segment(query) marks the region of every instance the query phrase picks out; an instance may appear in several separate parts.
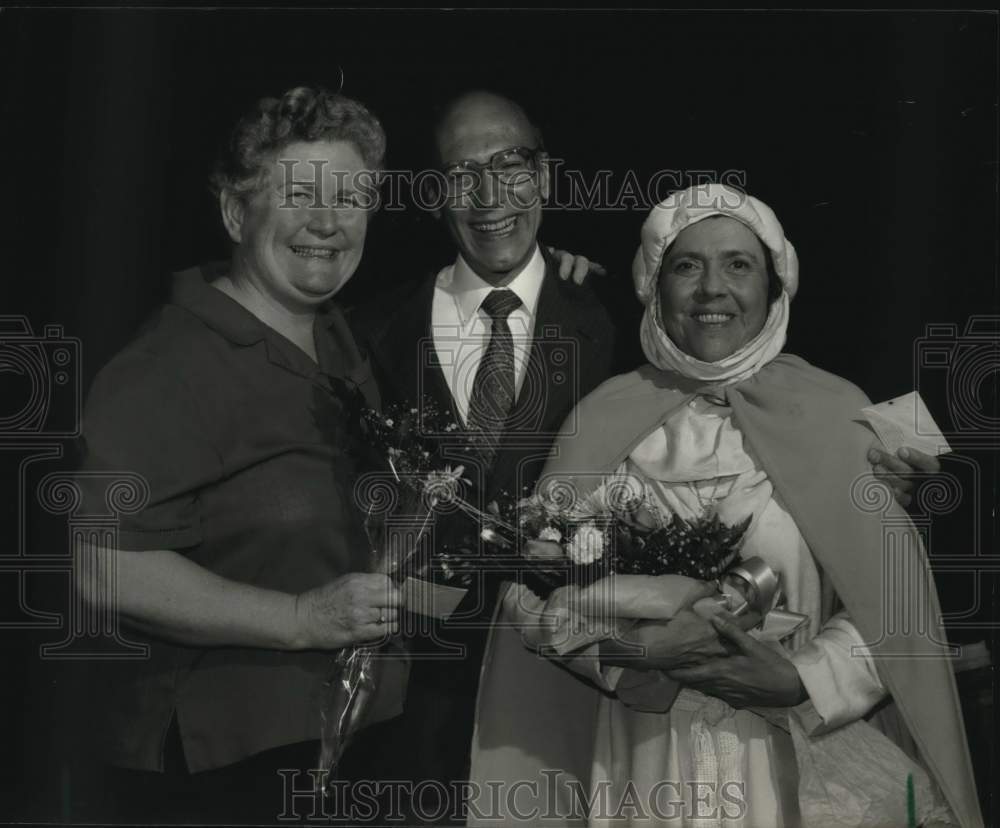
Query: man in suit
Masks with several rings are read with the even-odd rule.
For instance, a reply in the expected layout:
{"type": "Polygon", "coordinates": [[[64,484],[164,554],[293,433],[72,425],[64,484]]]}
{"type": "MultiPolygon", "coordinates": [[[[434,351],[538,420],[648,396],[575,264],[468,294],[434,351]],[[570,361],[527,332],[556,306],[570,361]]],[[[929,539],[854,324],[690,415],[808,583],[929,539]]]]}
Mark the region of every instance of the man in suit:
{"type": "MultiPolygon", "coordinates": [[[[416,286],[393,298],[390,310],[371,331],[369,339],[384,398],[416,405],[427,398],[452,415],[462,431],[455,449],[461,453],[472,487],[466,496],[483,506],[503,492],[515,496],[534,485],[555,434],[577,401],[609,376],[628,367],[614,323],[590,284],[560,278],[558,262],[537,240],[549,184],[549,168],[539,131],[517,103],[487,92],[472,92],[455,99],[440,116],[435,129],[436,162],[443,175],[439,214],[458,250],[454,261],[416,286]]],[[[405,752],[413,758],[405,776],[447,783],[466,778],[479,669],[496,586],[487,576],[478,577],[451,621],[435,624],[413,644],[414,658],[403,723],[394,729],[392,754],[405,752]]],[[[435,543],[467,548],[478,543],[478,526],[461,516],[437,520],[435,543]]]]}

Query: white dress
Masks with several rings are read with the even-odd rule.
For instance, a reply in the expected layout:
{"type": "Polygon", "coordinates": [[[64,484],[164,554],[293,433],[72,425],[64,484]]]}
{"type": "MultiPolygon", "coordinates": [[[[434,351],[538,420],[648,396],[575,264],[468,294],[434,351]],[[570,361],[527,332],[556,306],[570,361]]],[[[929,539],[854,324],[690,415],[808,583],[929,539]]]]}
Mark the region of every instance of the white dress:
{"type": "MultiPolygon", "coordinates": [[[[822,732],[861,717],[887,694],[859,635],[844,612],[822,622],[821,578],[805,541],[731,419],[730,408],[698,396],[640,444],[619,470],[641,477],[649,495],[665,512],[693,518],[713,504],[726,524],[754,515],[742,548],[743,557],[760,556],[780,577],[786,609],[810,616],[809,624],[784,644],[811,698],[797,708],[762,711],[736,710],[720,700],[684,687],[667,713],[640,712],[611,697],[602,697],[593,762],[591,825],[738,826],[768,828],[800,824],[796,758],[787,718],[792,713],[805,733],[822,732]]],[[[595,680],[612,691],[623,673],[622,668],[603,668],[595,680]]],[[[661,674],[650,673],[650,682],[661,674]]]]}

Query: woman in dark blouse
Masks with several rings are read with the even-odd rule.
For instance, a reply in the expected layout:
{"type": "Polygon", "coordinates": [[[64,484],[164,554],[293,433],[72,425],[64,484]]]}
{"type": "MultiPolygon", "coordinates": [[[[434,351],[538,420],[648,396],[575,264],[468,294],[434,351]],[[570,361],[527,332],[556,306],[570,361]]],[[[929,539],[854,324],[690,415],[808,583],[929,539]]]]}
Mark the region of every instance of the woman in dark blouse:
{"type": "MultiPolygon", "coordinates": [[[[369,549],[352,496],[356,457],[351,445],[358,406],[379,404],[368,365],[332,299],[354,273],[362,254],[371,209],[374,175],[384,162],[385,136],[379,121],[362,105],[342,96],[300,87],[277,99],[265,99],[235,127],[229,151],[213,175],[224,225],[234,245],[230,264],[219,272],[196,269],[179,275],[170,301],[100,373],[91,389],[84,420],[85,470],[135,472],[147,481],[147,506],[121,522],[116,549],[88,548],[78,551],[79,584],[108,582],[83,598],[113,594],[122,619],[150,645],[149,660],[101,664],[101,738],[110,764],[128,771],[118,791],[130,791],[140,813],[118,810],[119,818],[211,819],[210,799],[224,802],[216,816],[235,822],[255,795],[266,810],[253,821],[271,820],[286,807],[276,767],[309,767],[320,730],[319,693],[333,649],[383,639],[395,629],[400,594],[385,576],[366,573],[369,549]]],[[[398,714],[405,681],[403,662],[395,662],[381,683],[371,719],[398,714]]]]}

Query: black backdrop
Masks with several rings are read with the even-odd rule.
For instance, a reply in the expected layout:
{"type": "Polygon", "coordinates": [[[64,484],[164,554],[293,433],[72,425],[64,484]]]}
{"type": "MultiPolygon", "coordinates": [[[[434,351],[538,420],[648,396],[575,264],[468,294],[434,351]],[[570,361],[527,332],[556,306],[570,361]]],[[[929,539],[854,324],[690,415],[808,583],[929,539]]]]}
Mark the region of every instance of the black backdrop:
{"type": "MultiPolygon", "coordinates": [[[[801,290],[793,308],[789,350],[851,379],[877,400],[904,393],[919,385],[934,415],[945,428],[959,427],[939,376],[915,375],[915,352],[930,323],[952,323],[961,335],[971,315],[997,314],[997,16],[983,13],[667,13],[644,11],[86,11],[6,9],[0,12],[0,139],[3,143],[3,314],[25,314],[36,330],[53,323],[82,342],[82,388],[165,294],[169,272],[227,252],[205,181],[212,157],[228,126],[255,98],[304,83],[337,86],[343,69],[346,93],[367,102],[388,128],[390,167],[420,168],[430,105],[463,88],[486,85],[520,100],[541,124],[550,154],[589,175],[608,168],[619,182],[630,168],[644,182],[655,170],[744,170],[747,189],[775,207],[802,260],[801,290]]],[[[22,761],[3,779],[32,802],[1,816],[73,818],[64,750],[74,730],[72,667],[39,663],[41,632],[0,630],[12,679],[1,679],[10,717],[3,752],[22,761]]],[[[450,251],[443,232],[426,212],[380,212],[371,228],[364,261],[346,292],[353,302],[448,262],[450,251]]],[[[608,290],[629,291],[628,271],[645,210],[550,210],[544,220],[543,239],[608,264],[608,290]]],[[[981,476],[950,517],[936,552],[993,551],[996,453],[988,440],[966,450],[981,476]]],[[[939,581],[946,607],[969,614],[951,630],[959,642],[986,638],[995,600],[993,583],[942,574],[939,581]]],[[[25,531],[39,542],[58,544],[64,529],[41,522],[25,531]]],[[[995,404],[996,383],[978,386],[983,411],[995,404]]],[[[6,520],[4,543],[15,543],[18,529],[6,520]]],[[[8,471],[5,502],[18,502],[8,471]]],[[[42,604],[58,589],[35,586],[42,604]]]]}

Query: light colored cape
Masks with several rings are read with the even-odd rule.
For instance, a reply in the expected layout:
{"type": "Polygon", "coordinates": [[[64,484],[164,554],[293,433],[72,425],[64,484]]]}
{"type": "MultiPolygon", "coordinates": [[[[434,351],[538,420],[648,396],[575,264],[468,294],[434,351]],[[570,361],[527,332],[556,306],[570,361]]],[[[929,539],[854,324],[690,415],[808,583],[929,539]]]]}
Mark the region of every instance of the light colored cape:
{"type": "MultiPolygon", "coordinates": [[[[871,645],[879,671],[920,752],[920,758],[937,781],[962,826],[982,825],[953,671],[942,645],[946,640],[935,587],[917,530],[883,487],[874,486],[866,455],[873,435],[857,422],[869,400],[854,385],[784,353],[747,380],[726,389],[733,416],[865,641],[871,645]],[[922,623],[905,625],[896,620],[896,609],[918,605],[922,623]],[[901,552],[909,564],[904,577],[888,575],[901,552]]],[[[524,648],[517,631],[495,625],[486,651],[479,694],[470,779],[483,793],[471,801],[469,825],[522,824],[555,825],[578,824],[570,818],[573,780],[588,794],[600,690],[524,648]],[[563,815],[543,820],[544,812],[563,815]]],[[[676,377],[649,367],[610,379],[582,401],[563,427],[540,484],[556,479],[572,485],[584,496],[627,457],[633,448],[694,394],[696,387],[678,388],[676,377]]]]}

